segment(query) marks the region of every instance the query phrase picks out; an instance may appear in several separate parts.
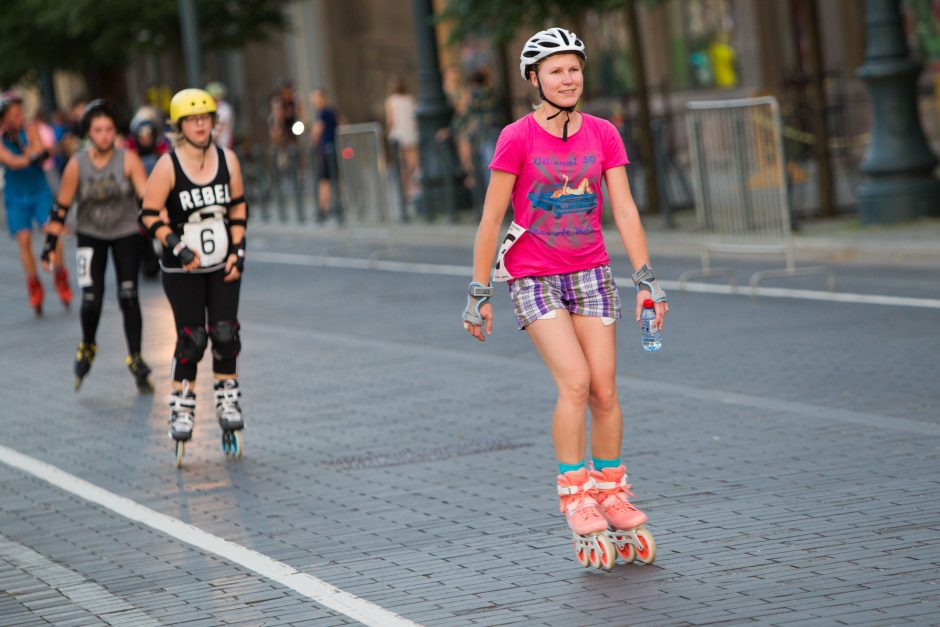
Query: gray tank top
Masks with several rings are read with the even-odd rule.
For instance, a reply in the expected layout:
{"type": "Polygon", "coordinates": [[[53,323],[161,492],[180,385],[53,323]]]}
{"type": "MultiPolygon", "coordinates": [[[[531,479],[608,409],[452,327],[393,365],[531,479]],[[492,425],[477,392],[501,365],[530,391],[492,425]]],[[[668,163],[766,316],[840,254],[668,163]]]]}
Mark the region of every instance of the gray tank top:
{"type": "Polygon", "coordinates": [[[104,240],[113,240],[139,232],[137,219],[138,205],[134,189],[124,170],[124,150],[116,148],[109,162],[101,169],[96,168],[92,162],[87,149],[80,152],[76,156],[79,173],[79,182],[77,199],[76,226],[77,232],[104,240]]]}

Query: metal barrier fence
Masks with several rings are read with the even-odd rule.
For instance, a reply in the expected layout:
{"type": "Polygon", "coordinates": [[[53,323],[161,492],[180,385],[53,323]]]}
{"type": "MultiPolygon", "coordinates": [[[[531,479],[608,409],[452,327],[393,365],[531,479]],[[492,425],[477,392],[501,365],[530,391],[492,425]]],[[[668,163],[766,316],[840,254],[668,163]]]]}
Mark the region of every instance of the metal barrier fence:
{"type": "Polygon", "coordinates": [[[389,194],[382,128],[378,122],[339,126],[337,133],[336,143],[339,166],[339,178],[341,194],[347,218],[356,225],[383,225],[389,223],[389,194]]]}
{"type": "Polygon", "coordinates": [[[818,274],[826,275],[828,290],[835,290],[835,279],[830,270],[822,266],[797,268],[791,232],[790,205],[778,102],[773,96],[732,100],[689,102],[686,121],[689,139],[696,212],[699,229],[706,237],[701,254],[702,269],[684,272],[679,278],[681,289],[690,278],[729,275],[732,284],[736,284],[736,276],[732,269],[711,267],[711,256],[715,254],[764,254],[783,255],[786,265],[784,269],[757,272],[749,278],[752,295],[756,294],[758,283],[765,278],[818,274]]]}

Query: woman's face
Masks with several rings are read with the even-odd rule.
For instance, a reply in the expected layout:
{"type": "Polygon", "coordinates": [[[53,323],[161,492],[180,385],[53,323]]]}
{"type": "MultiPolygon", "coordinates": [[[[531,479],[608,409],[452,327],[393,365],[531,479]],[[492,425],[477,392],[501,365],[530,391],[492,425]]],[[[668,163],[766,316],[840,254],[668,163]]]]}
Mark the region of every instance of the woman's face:
{"type": "MultiPolygon", "coordinates": [[[[583,84],[582,61],[578,55],[571,53],[563,53],[550,56],[543,60],[538,66],[538,78],[541,82],[542,88],[546,98],[556,104],[563,107],[574,106],[579,100],[583,92],[583,84]]],[[[534,75],[530,74],[530,80],[533,86],[537,87],[538,83],[534,75]]]]}
{"type": "Polygon", "coordinates": [[[25,121],[25,117],[23,107],[20,102],[13,102],[8,108],[4,115],[2,122],[5,127],[9,129],[16,130],[23,128],[25,121]]]}
{"type": "Polygon", "coordinates": [[[210,114],[199,114],[185,117],[182,121],[181,126],[182,133],[187,140],[195,145],[200,146],[206,145],[211,135],[213,123],[213,116],[210,114]]]}
{"type": "Polygon", "coordinates": [[[103,152],[111,149],[114,143],[116,132],[115,125],[112,119],[105,115],[100,115],[93,118],[90,122],[88,136],[96,149],[103,152]]]}

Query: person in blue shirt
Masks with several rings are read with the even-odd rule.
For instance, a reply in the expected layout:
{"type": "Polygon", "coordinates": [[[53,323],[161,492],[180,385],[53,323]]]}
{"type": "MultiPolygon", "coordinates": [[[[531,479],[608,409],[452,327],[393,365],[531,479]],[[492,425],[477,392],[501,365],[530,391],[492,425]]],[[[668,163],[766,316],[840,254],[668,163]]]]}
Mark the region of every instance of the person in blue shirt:
{"type": "MultiPolygon", "coordinates": [[[[311,139],[314,146],[318,163],[318,222],[323,223],[329,218],[332,208],[332,187],[338,178],[338,165],[336,151],[336,131],[338,124],[336,111],[329,103],[327,92],[322,88],[317,88],[311,94],[311,102],[316,113],[316,120],[313,126],[311,139]]],[[[338,214],[335,218],[339,222],[341,218],[338,214]]]]}
{"type": "MultiPolygon", "coordinates": [[[[4,169],[4,185],[3,196],[6,209],[8,230],[19,246],[20,259],[25,273],[30,304],[37,316],[41,315],[44,292],[38,275],[36,258],[32,244],[32,233],[33,223],[43,229],[48,219],[53,202],[52,193],[42,168],[42,163],[50,157],[49,153],[41,144],[37,126],[26,121],[22,98],[12,93],[0,95],[0,164],[4,169]]],[[[54,285],[63,304],[67,309],[72,298],[65,264],[58,264],[54,271],[54,285]]],[[[62,244],[60,240],[55,257],[62,260],[62,244]]]]}

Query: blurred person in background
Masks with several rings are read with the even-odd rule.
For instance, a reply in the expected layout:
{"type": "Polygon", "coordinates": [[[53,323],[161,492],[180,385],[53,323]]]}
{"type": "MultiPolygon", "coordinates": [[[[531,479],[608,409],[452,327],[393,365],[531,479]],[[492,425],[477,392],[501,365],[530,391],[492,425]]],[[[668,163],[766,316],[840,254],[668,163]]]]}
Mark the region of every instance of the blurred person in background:
{"type": "Polygon", "coordinates": [[[292,81],[284,79],[270,102],[271,108],[269,119],[269,136],[277,154],[277,164],[279,168],[285,168],[288,164],[287,148],[296,145],[297,139],[295,132],[295,124],[303,120],[303,108],[294,91],[292,81]]]}
{"type": "Polygon", "coordinates": [[[76,392],[89,372],[97,350],[96,336],[103,308],[104,284],[109,252],[115,269],[118,300],[123,317],[124,332],[128,350],[126,362],[140,392],[152,392],[149,376],[151,371],[141,355],[142,319],[137,290],[143,238],[137,221],[138,205],[146,184],[144,167],[137,154],[116,145],[117,125],[113,108],[104,100],[96,99],[87,104],[81,120],[80,133],[89,140],[86,147],[71,157],[64,170],[55,205],[52,209],[42,258],[43,266],[47,271],[64,266],[59,244],[69,207],[75,202],[77,241],[76,255],[78,284],[82,289],[81,319],[82,339],[77,349],[74,367],[76,392]]]}
{"type": "Polygon", "coordinates": [[[403,78],[399,76],[392,79],[390,83],[389,94],[385,101],[385,109],[388,138],[393,150],[397,150],[400,174],[400,183],[403,197],[408,201],[414,196],[419,161],[418,146],[418,133],[416,117],[416,99],[408,90],[403,78]]]}
{"type": "Polygon", "coordinates": [[[217,81],[213,81],[206,85],[206,91],[216,100],[217,116],[217,120],[214,132],[214,137],[216,144],[223,148],[231,149],[234,145],[234,133],[235,119],[234,110],[230,103],[226,101],[227,90],[224,84],[217,81]]]}
{"type": "MultiPolygon", "coordinates": [[[[311,103],[315,112],[315,120],[311,132],[311,141],[314,146],[319,165],[318,172],[318,222],[325,223],[333,211],[332,196],[332,185],[337,182],[338,174],[338,167],[336,151],[336,132],[338,124],[337,113],[330,103],[325,89],[319,87],[311,92],[311,103]]],[[[334,215],[333,217],[338,225],[341,221],[341,215],[334,215]]]]}
{"type": "MultiPolygon", "coordinates": [[[[44,291],[38,275],[36,259],[32,245],[32,225],[44,227],[49,217],[49,209],[52,205],[52,193],[42,167],[49,158],[49,152],[43,147],[37,125],[26,121],[22,98],[13,92],[0,95],[0,133],[2,137],[0,144],[0,163],[4,168],[4,187],[3,192],[7,215],[7,224],[10,235],[17,241],[21,263],[26,277],[29,304],[38,316],[42,314],[44,291]]],[[[54,284],[63,305],[68,308],[72,299],[67,270],[61,264],[54,273],[54,284]]],[[[61,259],[62,246],[59,242],[56,252],[61,259]]]]}
{"type": "MultiPolygon", "coordinates": [[[[169,150],[169,144],[162,131],[163,125],[158,113],[154,108],[146,105],[139,109],[130,122],[130,134],[126,143],[127,148],[135,152],[142,162],[146,176],[150,175],[158,159],[169,150]]],[[[141,239],[141,271],[144,277],[154,280],[159,274],[159,242],[146,237],[141,239]]],[[[141,233],[145,235],[142,226],[141,233]]]]}

